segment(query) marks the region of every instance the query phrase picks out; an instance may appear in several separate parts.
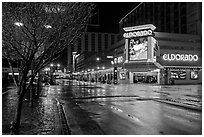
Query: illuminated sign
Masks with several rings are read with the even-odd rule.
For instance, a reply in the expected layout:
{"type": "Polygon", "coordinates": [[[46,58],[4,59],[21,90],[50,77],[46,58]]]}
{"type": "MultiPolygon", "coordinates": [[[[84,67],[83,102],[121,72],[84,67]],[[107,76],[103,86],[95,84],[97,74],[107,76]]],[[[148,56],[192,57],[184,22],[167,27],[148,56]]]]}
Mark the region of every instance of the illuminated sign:
{"type": "Polygon", "coordinates": [[[125,38],[139,37],[148,36],[152,36],[153,35],[153,31],[150,29],[146,30],[141,30],[137,31],[129,32],[124,33],[123,36],[125,38]]]}
{"type": "Polygon", "coordinates": [[[129,45],[128,43],[129,47],[129,60],[135,61],[133,60],[147,59],[147,53],[148,45],[147,38],[142,38],[136,39],[137,38],[133,39],[130,39],[129,41],[129,45]]]}
{"type": "Polygon", "coordinates": [[[199,78],[199,74],[198,71],[193,71],[191,72],[190,73],[190,79],[197,80],[199,78]]]}
{"type": "Polygon", "coordinates": [[[173,61],[198,61],[198,55],[184,54],[164,54],[163,57],[164,60],[173,61]]]}
{"type": "Polygon", "coordinates": [[[179,79],[183,80],[186,79],[186,72],[184,71],[171,71],[170,74],[170,78],[173,79],[179,79]]]}
{"type": "Polygon", "coordinates": [[[116,64],[124,62],[123,61],[123,57],[121,56],[119,57],[113,59],[115,60],[111,61],[111,64],[116,64]]]}

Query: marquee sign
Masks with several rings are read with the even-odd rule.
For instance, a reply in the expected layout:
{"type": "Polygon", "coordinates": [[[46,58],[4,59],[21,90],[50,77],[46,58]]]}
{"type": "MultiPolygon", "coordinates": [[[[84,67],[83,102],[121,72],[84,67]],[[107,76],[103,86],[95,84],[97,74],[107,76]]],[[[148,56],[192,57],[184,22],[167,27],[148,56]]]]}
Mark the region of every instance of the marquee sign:
{"type": "Polygon", "coordinates": [[[123,57],[121,56],[114,58],[113,62],[112,60],[111,63],[112,64],[118,64],[123,62],[123,57]]]}
{"type": "Polygon", "coordinates": [[[154,35],[154,30],[157,28],[153,25],[151,24],[147,24],[145,25],[135,26],[123,28],[124,32],[123,36],[126,40],[126,59],[129,61],[133,61],[146,60],[153,57],[151,55],[152,53],[152,44],[151,37],[155,36],[154,35]]]}
{"type": "Polygon", "coordinates": [[[127,32],[123,34],[123,37],[126,38],[140,37],[149,36],[153,36],[153,31],[150,29],[146,30],[142,30],[130,32],[127,32]]]}
{"type": "Polygon", "coordinates": [[[198,59],[198,55],[186,54],[165,54],[162,56],[163,60],[168,61],[194,61],[194,62],[198,61],[199,57],[198,59]]]}

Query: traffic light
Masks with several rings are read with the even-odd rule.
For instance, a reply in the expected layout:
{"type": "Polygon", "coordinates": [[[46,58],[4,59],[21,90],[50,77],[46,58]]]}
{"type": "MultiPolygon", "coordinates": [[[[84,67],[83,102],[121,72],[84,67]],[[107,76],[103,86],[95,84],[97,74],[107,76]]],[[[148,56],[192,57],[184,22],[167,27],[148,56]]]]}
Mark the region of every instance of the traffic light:
{"type": "Polygon", "coordinates": [[[165,68],[164,73],[164,74],[167,78],[168,74],[168,70],[169,69],[165,68]]]}
{"type": "Polygon", "coordinates": [[[114,84],[117,84],[117,67],[114,67],[114,77],[113,75],[114,79],[114,84]]]}

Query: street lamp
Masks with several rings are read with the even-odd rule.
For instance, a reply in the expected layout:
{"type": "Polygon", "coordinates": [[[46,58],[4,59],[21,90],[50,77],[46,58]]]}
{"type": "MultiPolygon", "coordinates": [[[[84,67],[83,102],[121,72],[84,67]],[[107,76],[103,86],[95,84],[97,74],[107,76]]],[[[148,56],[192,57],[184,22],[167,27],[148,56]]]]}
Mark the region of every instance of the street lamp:
{"type": "Polygon", "coordinates": [[[98,61],[101,59],[98,57],[95,59],[98,61]]]}

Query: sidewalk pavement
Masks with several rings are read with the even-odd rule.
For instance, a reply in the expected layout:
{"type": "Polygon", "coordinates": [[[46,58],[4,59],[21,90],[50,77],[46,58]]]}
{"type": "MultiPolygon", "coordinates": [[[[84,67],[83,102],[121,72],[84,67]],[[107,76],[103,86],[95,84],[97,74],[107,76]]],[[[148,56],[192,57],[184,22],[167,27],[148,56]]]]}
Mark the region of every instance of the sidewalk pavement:
{"type": "Polygon", "coordinates": [[[17,98],[16,89],[14,88],[10,89],[4,94],[2,94],[2,134],[5,135],[13,134],[28,135],[58,135],[62,134],[62,127],[61,120],[59,112],[59,108],[57,107],[57,103],[53,95],[47,94],[49,86],[45,88],[43,88],[42,92],[38,101],[35,101],[34,106],[35,107],[30,107],[29,103],[28,101],[24,101],[23,103],[21,119],[21,126],[18,133],[11,133],[10,129],[9,128],[13,119],[14,119],[15,114],[17,106],[16,107],[17,102],[17,98]]]}
{"type": "Polygon", "coordinates": [[[157,99],[157,101],[161,101],[165,103],[168,103],[174,105],[181,106],[183,107],[192,109],[202,111],[202,85],[175,85],[171,86],[160,86],[160,89],[157,91],[153,91],[160,93],[160,95],[157,99]]]}

